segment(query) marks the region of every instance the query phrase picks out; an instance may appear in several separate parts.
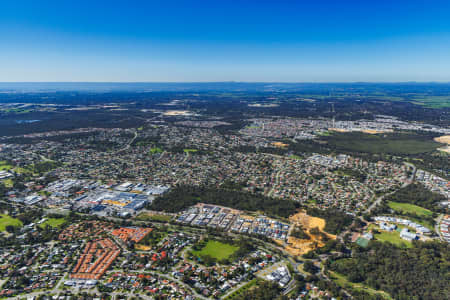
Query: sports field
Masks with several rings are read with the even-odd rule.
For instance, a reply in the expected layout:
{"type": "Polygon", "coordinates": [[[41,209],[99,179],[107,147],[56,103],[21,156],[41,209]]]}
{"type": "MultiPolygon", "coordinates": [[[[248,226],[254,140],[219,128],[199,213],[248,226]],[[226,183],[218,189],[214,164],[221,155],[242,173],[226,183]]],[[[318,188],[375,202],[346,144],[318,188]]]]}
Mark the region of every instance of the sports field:
{"type": "Polygon", "coordinates": [[[151,154],[162,153],[163,151],[163,149],[159,147],[154,147],[150,149],[149,153],[151,154]]]}
{"type": "Polygon", "coordinates": [[[389,242],[399,247],[405,247],[409,248],[412,247],[412,243],[408,241],[404,240],[400,237],[400,233],[397,231],[388,232],[384,231],[381,231],[381,232],[374,235],[375,239],[384,242],[389,242]]]}
{"type": "Polygon", "coordinates": [[[0,232],[1,232],[5,231],[7,226],[17,226],[21,227],[23,225],[21,221],[19,219],[13,218],[8,215],[4,214],[0,214],[0,232]]]}
{"type": "Polygon", "coordinates": [[[40,228],[44,228],[48,225],[54,228],[56,228],[60,226],[66,222],[67,221],[63,218],[51,218],[47,220],[38,226],[42,227],[40,228]]]}
{"type": "Polygon", "coordinates": [[[192,251],[193,254],[201,257],[202,256],[207,255],[218,260],[226,259],[230,257],[234,252],[238,250],[238,247],[233,245],[220,242],[219,241],[209,240],[205,246],[199,251],[192,251]]]}
{"type": "Polygon", "coordinates": [[[410,213],[414,213],[418,215],[419,216],[432,216],[432,212],[429,210],[413,204],[406,203],[402,203],[390,201],[389,200],[388,205],[389,207],[394,210],[400,212],[410,213]]]}
{"type": "Polygon", "coordinates": [[[13,166],[8,164],[6,161],[0,161],[0,171],[8,171],[13,168],[13,166]]]}

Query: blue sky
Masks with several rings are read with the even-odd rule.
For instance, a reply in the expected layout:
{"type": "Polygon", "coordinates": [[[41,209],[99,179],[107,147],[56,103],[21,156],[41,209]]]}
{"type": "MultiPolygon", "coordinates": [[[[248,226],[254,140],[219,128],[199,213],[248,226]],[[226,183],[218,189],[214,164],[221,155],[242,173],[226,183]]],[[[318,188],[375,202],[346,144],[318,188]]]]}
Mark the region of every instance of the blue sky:
{"type": "Polygon", "coordinates": [[[450,81],[450,1],[361,0],[259,1],[210,0],[206,1],[125,1],[5,0],[0,2],[0,81],[269,81],[303,82],[380,81],[450,81]]]}

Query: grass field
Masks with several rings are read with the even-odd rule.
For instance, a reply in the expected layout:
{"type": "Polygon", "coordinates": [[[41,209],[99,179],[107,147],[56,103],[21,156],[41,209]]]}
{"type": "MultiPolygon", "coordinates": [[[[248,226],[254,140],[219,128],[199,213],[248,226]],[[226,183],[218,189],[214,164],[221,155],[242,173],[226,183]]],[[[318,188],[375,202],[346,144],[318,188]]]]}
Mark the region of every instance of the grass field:
{"type": "Polygon", "coordinates": [[[144,213],[139,214],[136,218],[136,220],[149,221],[165,222],[169,222],[172,218],[171,216],[165,215],[154,214],[152,215],[144,212],[144,213]]]}
{"type": "Polygon", "coordinates": [[[441,108],[450,107],[450,96],[418,96],[420,97],[415,97],[410,100],[410,102],[415,103],[413,104],[423,105],[427,107],[437,108],[441,108]]]}
{"type": "Polygon", "coordinates": [[[430,138],[413,134],[367,134],[356,132],[352,132],[350,133],[334,133],[333,135],[326,137],[322,137],[329,145],[334,147],[339,150],[373,153],[406,154],[415,154],[431,152],[442,146],[441,144],[434,141],[430,138]]]}
{"type": "Polygon", "coordinates": [[[405,203],[401,203],[397,202],[389,201],[388,206],[392,209],[399,212],[414,213],[418,215],[419,216],[432,216],[432,212],[429,210],[413,204],[405,203]]]}
{"type": "Polygon", "coordinates": [[[14,184],[13,180],[11,178],[7,178],[9,179],[6,179],[2,181],[5,186],[5,187],[10,188],[12,188],[14,184]]]}
{"type": "Polygon", "coordinates": [[[48,225],[54,228],[60,227],[62,225],[67,221],[63,218],[51,218],[47,220],[38,226],[42,227],[40,228],[44,228],[48,225]]]}
{"type": "Polygon", "coordinates": [[[28,169],[27,169],[20,167],[16,167],[14,170],[15,172],[19,174],[32,173],[32,171],[31,171],[28,169]]]}
{"type": "Polygon", "coordinates": [[[409,217],[408,219],[416,223],[420,224],[429,229],[433,231],[434,231],[434,224],[432,224],[429,222],[423,219],[415,218],[411,218],[409,217]]]}
{"type": "Polygon", "coordinates": [[[237,249],[238,251],[238,247],[233,245],[220,242],[219,241],[209,240],[205,246],[204,248],[203,248],[199,251],[192,251],[193,254],[199,256],[208,255],[218,260],[226,259],[230,257],[237,249]]]}
{"type": "Polygon", "coordinates": [[[4,214],[0,214],[0,232],[1,232],[5,231],[7,226],[17,226],[21,227],[23,225],[21,221],[18,219],[13,218],[8,215],[4,214]]]}
{"type": "Polygon", "coordinates": [[[330,278],[338,285],[344,288],[349,287],[353,290],[359,291],[363,291],[370,294],[370,295],[375,296],[377,295],[382,297],[384,299],[393,299],[389,294],[385,292],[380,290],[376,290],[363,284],[359,283],[353,283],[349,281],[348,281],[346,277],[338,273],[332,271],[328,271],[330,272],[330,278]]]}
{"type": "Polygon", "coordinates": [[[193,153],[199,151],[196,149],[184,149],[183,151],[186,153],[193,153]]]}
{"type": "Polygon", "coordinates": [[[8,171],[14,167],[6,162],[8,161],[0,161],[0,171],[8,171]]]}
{"type": "Polygon", "coordinates": [[[412,247],[412,243],[408,241],[404,240],[400,237],[400,233],[397,231],[389,232],[381,231],[381,232],[374,235],[375,239],[376,239],[383,242],[389,242],[399,247],[405,247],[409,248],[412,247]]]}
{"type": "Polygon", "coordinates": [[[150,149],[149,153],[151,154],[162,153],[163,151],[164,150],[159,147],[154,147],[150,149]]]}

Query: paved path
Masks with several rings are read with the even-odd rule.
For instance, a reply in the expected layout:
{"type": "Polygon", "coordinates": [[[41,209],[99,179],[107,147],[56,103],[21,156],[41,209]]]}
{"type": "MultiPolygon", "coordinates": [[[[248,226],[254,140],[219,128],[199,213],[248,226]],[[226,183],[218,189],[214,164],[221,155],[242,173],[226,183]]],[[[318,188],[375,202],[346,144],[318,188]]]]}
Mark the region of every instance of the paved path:
{"type": "Polygon", "coordinates": [[[133,138],[122,148],[116,151],[115,154],[119,153],[128,149],[138,136],[138,132],[136,131],[135,130],[133,138]]]}

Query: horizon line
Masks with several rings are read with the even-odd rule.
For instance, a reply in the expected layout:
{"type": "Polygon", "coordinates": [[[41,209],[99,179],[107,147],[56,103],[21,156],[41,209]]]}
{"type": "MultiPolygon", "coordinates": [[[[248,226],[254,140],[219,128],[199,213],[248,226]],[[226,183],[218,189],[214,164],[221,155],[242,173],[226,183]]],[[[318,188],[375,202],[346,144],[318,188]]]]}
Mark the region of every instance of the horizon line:
{"type": "Polygon", "coordinates": [[[236,81],[232,80],[230,81],[0,81],[0,84],[29,83],[56,83],[54,84],[63,83],[85,83],[89,84],[102,83],[130,84],[149,84],[154,83],[187,84],[228,83],[237,83],[260,84],[325,84],[329,83],[338,84],[348,84],[371,83],[413,83],[439,83],[450,84],[450,80],[448,81],[438,81],[434,80],[430,81],[236,81]]]}

